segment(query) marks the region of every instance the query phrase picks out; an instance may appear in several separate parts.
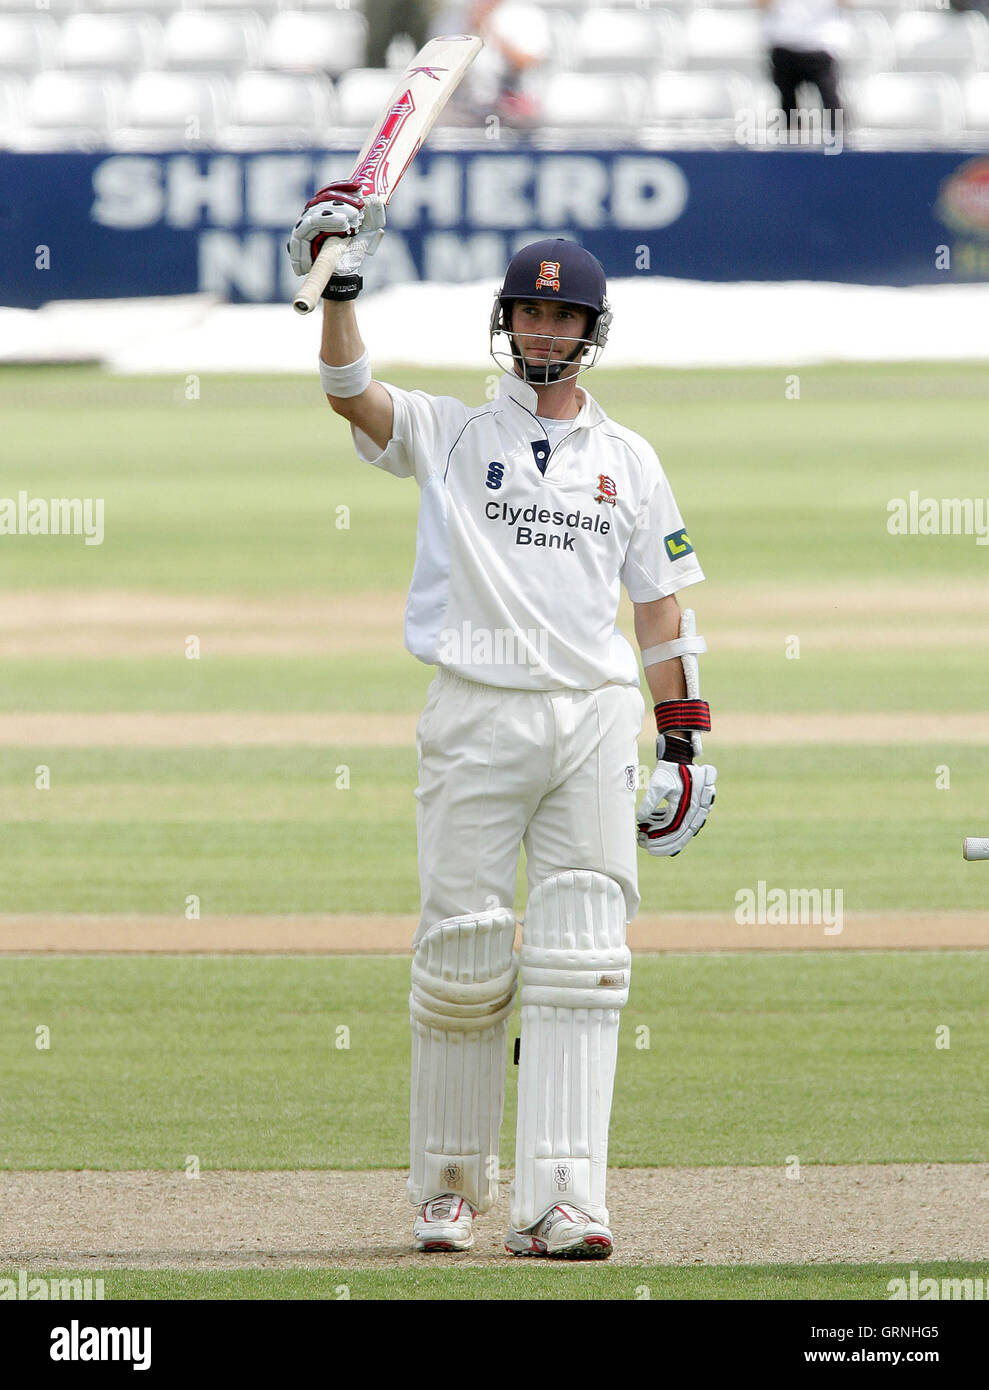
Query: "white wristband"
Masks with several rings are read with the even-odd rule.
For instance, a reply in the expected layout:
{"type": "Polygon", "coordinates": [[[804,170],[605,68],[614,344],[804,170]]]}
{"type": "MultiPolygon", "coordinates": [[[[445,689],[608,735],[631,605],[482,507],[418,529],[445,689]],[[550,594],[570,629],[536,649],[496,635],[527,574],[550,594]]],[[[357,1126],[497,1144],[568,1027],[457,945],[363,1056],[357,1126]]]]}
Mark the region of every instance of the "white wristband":
{"type": "Polygon", "coordinates": [[[342,366],[329,366],[320,359],[319,366],[321,384],[325,394],[340,398],[347,398],[359,395],[367,389],[372,381],[372,376],[369,357],[366,350],[356,362],[342,366]]]}

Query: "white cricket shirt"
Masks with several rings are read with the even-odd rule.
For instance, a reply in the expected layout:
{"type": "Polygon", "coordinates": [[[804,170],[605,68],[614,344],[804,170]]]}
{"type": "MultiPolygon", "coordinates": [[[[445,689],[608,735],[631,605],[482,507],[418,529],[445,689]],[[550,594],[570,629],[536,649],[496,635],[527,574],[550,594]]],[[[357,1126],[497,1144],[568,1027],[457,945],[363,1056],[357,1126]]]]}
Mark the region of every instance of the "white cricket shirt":
{"type": "Polygon", "coordinates": [[[398,477],[415,477],[421,489],[415,565],[405,613],[406,648],[423,662],[444,667],[472,681],[515,689],[595,689],[608,682],[639,685],[637,657],[615,625],[622,583],[635,603],[660,599],[704,578],[664,471],[652,447],[641,436],[612,422],[585,389],[581,412],[552,444],[536,415],[537,392],[518,377],[504,375],[492,402],[472,409],[459,400],[386,385],[394,404],[393,436],[383,453],[359,429],[353,432],[359,457],[398,477]]]}
{"type": "Polygon", "coordinates": [[[843,25],[836,0],[771,0],[764,19],[764,32],[767,45],[805,52],[829,51],[841,40],[843,25]]]}

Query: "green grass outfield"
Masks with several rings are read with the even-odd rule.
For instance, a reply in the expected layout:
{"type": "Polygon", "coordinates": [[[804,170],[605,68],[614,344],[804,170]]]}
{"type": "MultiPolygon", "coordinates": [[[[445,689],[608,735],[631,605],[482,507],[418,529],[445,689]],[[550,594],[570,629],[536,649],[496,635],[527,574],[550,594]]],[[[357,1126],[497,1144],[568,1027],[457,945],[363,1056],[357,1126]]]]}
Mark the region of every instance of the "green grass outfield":
{"type": "MultiPolygon", "coordinates": [[[[407,1164],[408,964],[401,957],[111,957],[7,958],[0,967],[0,1073],[4,1078],[0,1166],[17,1169],[180,1169],[194,1153],[204,1169],[401,1168],[407,1164]],[[38,1025],[50,1028],[50,1048],[35,1048],[38,1025]]],[[[985,1020],[989,1006],[989,956],[975,952],[808,954],[638,956],[623,1018],[609,1159],[618,1166],[781,1165],[793,1153],[805,1164],[985,1161],[985,1020]],[[937,1028],[950,1027],[950,1048],[936,1047],[937,1028]]],[[[501,1160],[510,1167],[514,1148],[515,1069],[510,1067],[501,1160]]]]}
{"type": "MultiPolygon", "coordinates": [[[[675,861],[641,859],[643,911],[732,912],[737,891],[758,884],[842,889],[845,912],[987,910],[989,867],[962,863],[961,836],[989,832],[989,744],[805,743],[762,749],[718,742],[718,714],[989,714],[988,550],[971,536],[891,537],[886,506],[895,497],[986,497],[989,379],[983,363],[799,368],[800,400],[786,399],[791,370],[594,372],[586,381],[603,406],[657,447],[709,580],[687,595],[712,643],[700,674],[715,720],[706,748],[719,769],[718,804],[704,835],[675,861]],[[784,658],[788,635],[802,639],[799,661],[784,658]]],[[[355,460],[346,426],[325,407],[316,377],[203,377],[190,401],[185,376],[140,378],[61,369],[0,369],[4,496],[103,497],[107,537],[99,547],[72,537],[0,537],[0,592],[11,620],[21,593],[144,594],[285,604],[315,597],[340,616],[336,654],[298,629],[284,650],[227,648],[185,660],[183,615],[149,636],[180,635],[174,654],[128,650],[125,615],[105,647],[61,646],[55,602],[21,651],[0,623],[0,717],[29,713],[416,714],[431,673],[402,651],[397,630],[369,643],[347,608],[351,597],[384,596],[392,613],[412,574],[417,490],[355,460]]],[[[0,957],[0,1168],[180,1170],[191,1152],[208,1169],[399,1168],[407,1163],[408,963],[402,959],[270,957],[0,957]],[[34,1046],[40,1024],[52,1030],[49,1050],[34,1046]],[[350,1029],[349,1049],[334,1046],[340,1024],[350,1029]]],[[[794,927],[794,954],[638,957],[624,1015],[610,1158],[618,1165],[810,1164],[985,1161],[985,953],[825,952],[818,928],[794,927]],[[951,1049],[935,1048],[935,1029],[950,1026],[951,1049]]],[[[178,924],[189,893],[211,914],[415,912],[414,751],[355,742],[314,747],[145,748],[0,745],[0,912],[174,913],[178,924]],[[35,788],[38,765],[50,768],[50,791],[35,788]]],[[[424,1298],[655,1298],[882,1298],[901,1266],[559,1267],[538,1264],[487,1270],[104,1271],[110,1297],[259,1298],[424,1298]]],[[[481,403],[489,373],[402,370],[387,379],[481,403]]],[[[502,1161],[512,1157],[515,1072],[510,1067],[502,1161]]],[[[948,1277],[984,1276],[984,1269],[953,1262],[919,1268],[948,1277]]]]}
{"type": "MultiPolygon", "coordinates": [[[[456,1257],[444,1257],[439,1267],[402,1270],[319,1269],[192,1271],[126,1269],[46,1270],[32,1263],[28,1278],[103,1279],[106,1300],[396,1300],[678,1300],[882,1300],[890,1298],[889,1283],[895,1279],[909,1280],[912,1266],[890,1264],[719,1266],[680,1267],[659,1265],[611,1266],[600,1263],[573,1265],[515,1261],[500,1269],[456,1268],[456,1257]]],[[[986,1265],[957,1261],[920,1262],[919,1278],[986,1280],[986,1265]]],[[[19,1269],[0,1268],[0,1278],[18,1279],[19,1269]]],[[[81,1319],[87,1304],[75,1306],[81,1319]]],[[[892,1302],[889,1311],[894,1314],[900,1304],[892,1302]]]]}
{"type": "MultiPolygon", "coordinates": [[[[304,590],[336,593],[405,587],[411,574],[417,489],[356,461],[346,426],[326,406],[316,377],[203,377],[197,400],[186,400],[183,377],[114,378],[91,369],[7,370],[0,371],[0,407],[4,422],[4,497],[26,488],[34,495],[91,496],[106,499],[106,540],[96,548],[75,540],[6,537],[0,547],[0,588],[62,585],[259,594],[304,590]],[[350,507],[350,529],[336,529],[337,506],[350,507]]],[[[829,578],[903,581],[982,575],[986,551],[969,537],[897,538],[886,534],[887,502],[916,488],[923,495],[985,497],[985,440],[989,432],[989,387],[983,363],[800,368],[801,399],[785,398],[790,370],[592,372],[590,390],[621,422],[649,437],[663,461],[709,579],[718,585],[773,581],[826,584],[829,578]]],[[[382,373],[398,384],[483,403],[489,373],[402,369],[382,373]]]]}
{"type": "MultiPolygon", "coordinates": [[[[151,749],[16,748],[0,750],[0,878],[5,912],[174,913],[181,919],[187,894],[199,895],[202,913],[416,913],[418,906],[413,790],[416,774],[414,749],[331,748],[151,749]],[[50,790],[35,789],[35,768],[50,768],[50,790]],[[339,786],[340,768],[348,768],[349,786],[339,786]]],[[[703,834],[677,859],[639,860],[643,911],[735,912],[737,891],[765,883],[842,889],[844,911],[985,909],[989,885],[983,866],[962,861],[960,840],[988,822],[989,748],[954,745],[935,756],[929,747],[859,747],[852,756],[823,755],[820,747],[728,748],[712,752],[719,770],[717,811],[703,834]],[[951,769],[951,790],[937,790],[934,766],[942,759],[951,769]]],[[[811,928],[798,928],[794,945],[812,946],[811,928]]]]}

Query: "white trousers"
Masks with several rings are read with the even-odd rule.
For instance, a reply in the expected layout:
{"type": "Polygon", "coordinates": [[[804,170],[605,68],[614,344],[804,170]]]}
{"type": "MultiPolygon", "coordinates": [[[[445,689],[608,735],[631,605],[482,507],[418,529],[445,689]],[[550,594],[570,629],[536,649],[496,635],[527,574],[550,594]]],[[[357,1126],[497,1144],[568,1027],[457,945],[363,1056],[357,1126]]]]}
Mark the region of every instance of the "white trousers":
{"type": "Polygon", "coordinates": [[[431,685],[417,731],[418,760],[417,823],[421,915],[415,941],[434,923],[464,914],[513,907],[520,846],[525,848],[529,893],[543,880],[571,869],[592,870],[611,877],[622,887],[630,921],[639,907],[634,810],[637,798],[638,746],[645,705],[639,688],[609,684],[594,691],[535,692],[503,689],[467,681],[441,668],[431,685]]]}

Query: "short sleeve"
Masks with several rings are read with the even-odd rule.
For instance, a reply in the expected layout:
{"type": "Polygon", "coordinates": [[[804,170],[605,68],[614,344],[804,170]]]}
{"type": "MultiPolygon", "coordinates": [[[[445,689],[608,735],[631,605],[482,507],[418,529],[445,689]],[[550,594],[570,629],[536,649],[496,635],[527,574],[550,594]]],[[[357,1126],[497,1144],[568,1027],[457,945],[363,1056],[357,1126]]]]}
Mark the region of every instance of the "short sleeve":
{"type": "Polygon", "coordinates": [[[653,456],[655,470],[653,486],[640,507],[635,527],[627,549],[621,573],[622,581],[632,602],[650,602],[668,596],[689,585],[703,580],[704,576],[667,479],[657,459],[653,456]]]}
{"type": "Polygon", "coordinates": [[[464,404],[451,398],[431,396],[421,391],[407,391],[387,383],[381,383],[393,398],[394,416],[391,440],[382,452],[362,430],[352,427],[355,449],[361,459],[398,477],[415,477],[422,487],[435,472],[443,472],[449,450],[469,412],[464,404]]]}

